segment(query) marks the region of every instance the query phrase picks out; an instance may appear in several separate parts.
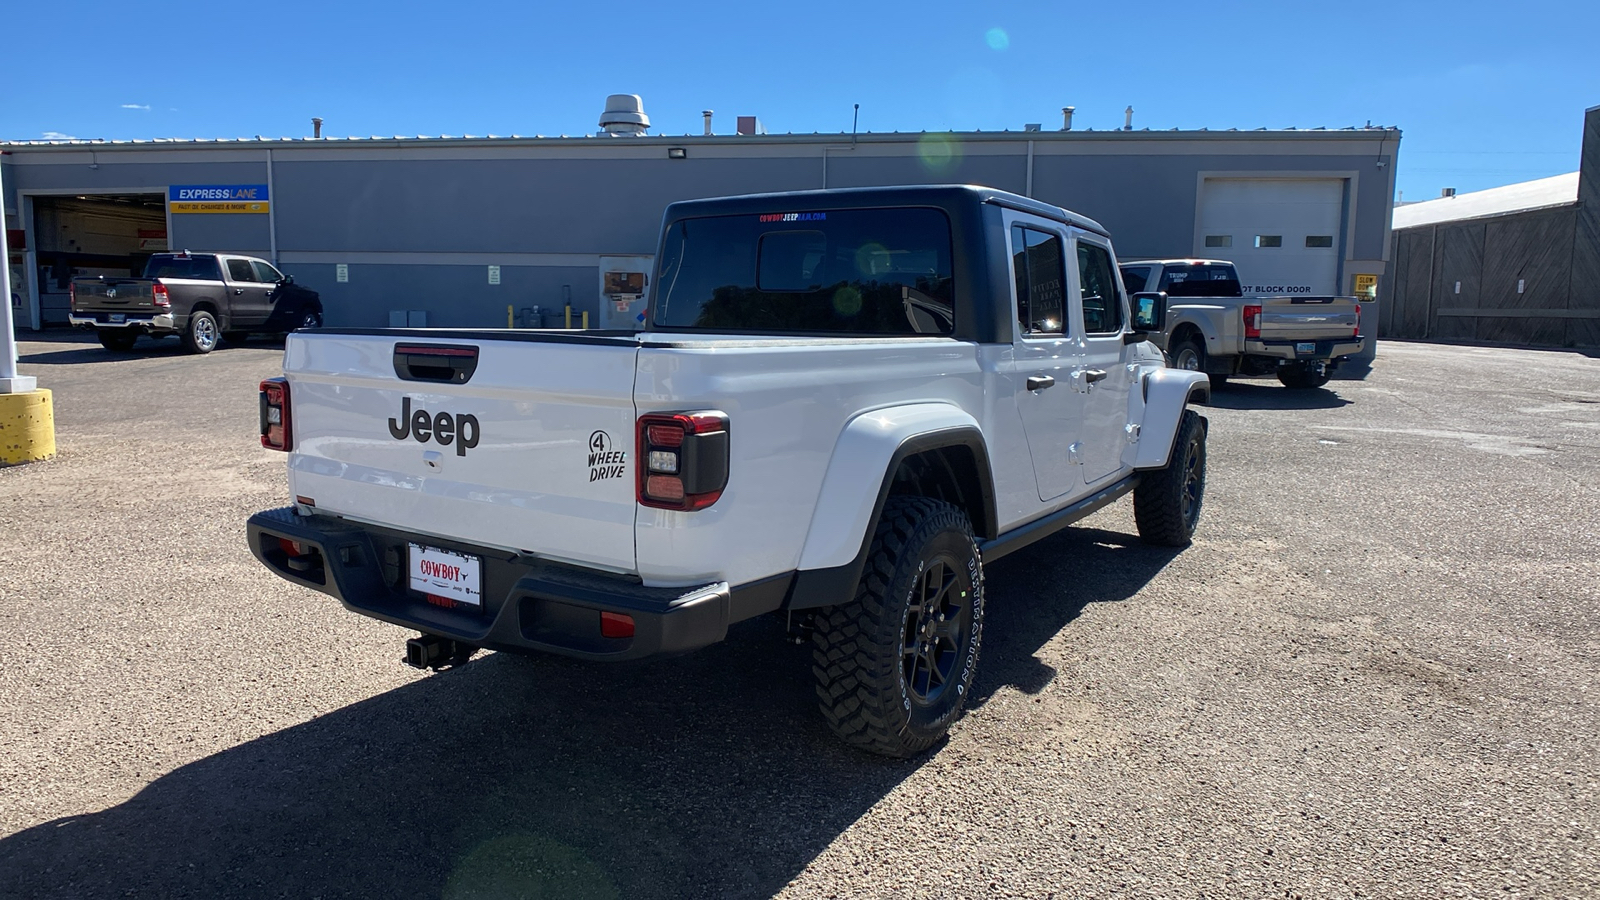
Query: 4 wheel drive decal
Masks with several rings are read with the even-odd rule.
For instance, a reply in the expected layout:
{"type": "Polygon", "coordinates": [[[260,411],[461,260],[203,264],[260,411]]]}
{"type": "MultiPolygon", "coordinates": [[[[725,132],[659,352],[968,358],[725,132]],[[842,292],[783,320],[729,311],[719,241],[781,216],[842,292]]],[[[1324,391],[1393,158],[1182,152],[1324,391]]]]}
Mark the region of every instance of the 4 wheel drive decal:
{"type": "Polygon", "coordinates": [[[623,477],[626,470],[627,452],[616,449],[613,440],[607,432],[598,429],[591,434],[588,445],[587,464],[589,468],[589,479],[591,483],[601,480],[623,477]]]}
{"type": "Polygon", "coordinates": [[[399,417],[388,419],[389,432],[397,440],[403,440],[410,436],[418,442],[424,443],[431,439],[442,446],[454,444],[457,456],[465,456],[467,451],[478,446],[481,434],[479,422],[472,414],[454,414],[439,412],[436,416],[423,409],[411,410],[411,397],[407,396],[402,399],[402,407],[399,417]]]}

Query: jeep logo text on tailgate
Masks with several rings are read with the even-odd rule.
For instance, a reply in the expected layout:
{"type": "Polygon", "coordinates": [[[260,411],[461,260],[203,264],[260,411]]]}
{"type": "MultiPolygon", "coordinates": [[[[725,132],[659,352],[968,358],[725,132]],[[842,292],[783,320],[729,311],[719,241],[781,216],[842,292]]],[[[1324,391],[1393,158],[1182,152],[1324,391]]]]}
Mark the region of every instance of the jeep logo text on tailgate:
{"type": "Polygon", "coordinates": [[[431,438],[444,447],[455,443],[457,456],[465,456],[467,451],[478,445],[481,433],[478,419],[470,414],[453,414],[442,412],[434,415],[425,410],[419,409],[413,412],[411,408],[411,397],[403,397],[399,419],[391,418],[387,421],[390,434],[397,440],[403,440],[409,435],[419,442],[426,442],[431,438]]]}

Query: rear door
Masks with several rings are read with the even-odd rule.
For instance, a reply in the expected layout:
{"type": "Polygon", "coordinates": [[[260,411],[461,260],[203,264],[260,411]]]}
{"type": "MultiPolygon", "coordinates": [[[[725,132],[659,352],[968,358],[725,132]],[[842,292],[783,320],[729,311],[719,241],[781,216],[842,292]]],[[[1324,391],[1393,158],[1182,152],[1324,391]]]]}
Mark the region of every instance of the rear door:
{"type": "Polygon", "coordinates": [[[1078,448],[1073,443],[1082,423],[1084,396],[1074,382],[1074,372],[1079,366],[1079,350],[1069,316],[1066,256],[1068,241],[1062,224],[1007,210],[1009,248],[1013,265],[1014,304],[1016,323],[1011,374],[1041,501],[1049,503],[1072,493],[1080,484],[1071,458],[1078,448]]]}
{"type": "Polygon", "coordinates": [[[225,257],[223,261],[227,282],[229,302],[229,327],[258,326],[265,322],[270,312],[269,296],[276,285],[262,283],[258,277],[250,259],[238,257],[225,257]]]}
{"type": "Polygon", "coordinates": [[[1074,230],[1073,239],[1076,284],[1074,308],[1080,322],[1083,350],[1081,379],[1086,391],[1080,456],[1085,484],[1094,485],[1120,472],[1122,453],[1129,435],[1125,432],[1133,368],[1127,364],[1128,347],[1122,339],[1128,311],[1120,288],[1109,243],[1102,236],[1074,230]]]}
{"type": "Polygon", "coordinates": [[[635,571],[634,371],[638,343],[630,338],[551,336],[523,340],[411,337],[379,332],[369,335],[293,333],[286,342],[285,369],[291,389],[293,448],[290,461],[291,494],[312,500],[318,510],[409,532],[620,572],[635,571]]]}

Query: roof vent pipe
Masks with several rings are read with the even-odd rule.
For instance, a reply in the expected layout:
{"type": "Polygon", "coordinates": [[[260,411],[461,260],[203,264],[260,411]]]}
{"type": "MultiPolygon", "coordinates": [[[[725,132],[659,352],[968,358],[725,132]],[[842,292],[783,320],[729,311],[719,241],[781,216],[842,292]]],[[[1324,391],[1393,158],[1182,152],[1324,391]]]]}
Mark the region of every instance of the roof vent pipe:
{"type": "Polygon", "coordinates": [[[1072,125],[1073,115],[1076,108],[1072,106],[1062,107],[1063,122],[1062,131],[1072,131],[1072,125]]]}
{"type": "Polygon", "coordinates": [[[1123,129],[1125,131],[1132,131],[1132,122],[1134,110],[1130,104],[1125,110],[1125,123],[1123,129]]]}
{"type": "Polygon", "coordinates": [[[321,128],[323,123],[323,119],[319,117],[312,117],[313,131],[313,139],[320,139],[321,135],[321,128]]]}
{"type": "Polygon", "coordinates": [[[714,110],[707,109],[702,111],[702,115],[704,120],[704,134],[708,136],[713,135],[712,122],[714,110]]]}
{"type": "Polygon", "coordinates": [[[1441,198],[1454,198],[1457,193],[1457,189],[1453,187],[1446,187],[1441,190],[1441,198]]]}
{"type": "Polygon", "coordinates": [[[605,109],[598,122],[603,134],[614,135],[643,135],[650,126],[650,119],[644,114],[640,95],[621,94],[607,96],[605,109]]]}

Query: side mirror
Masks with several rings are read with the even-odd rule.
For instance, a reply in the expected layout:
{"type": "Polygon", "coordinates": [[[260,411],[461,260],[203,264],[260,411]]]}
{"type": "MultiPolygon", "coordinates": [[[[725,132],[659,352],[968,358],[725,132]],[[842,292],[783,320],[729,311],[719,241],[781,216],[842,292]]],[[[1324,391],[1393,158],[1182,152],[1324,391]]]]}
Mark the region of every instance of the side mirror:
{"type": "Polygon", "coordinates": [[[284,282],[290,284],[294,284],[294,276],[291,274],[289,274],[284,276],[284,282]]]}
{"type": "Polygon", "coordinates": [[[1166,292],[1142,292],[1133,294],[1131,298],[1133,310],[1132,329],[1125,337],[1125,343],[1136,343],[1147,339],[1148,334],[1161,332],[1164,328],[1167,310],[1168,298],[1166,292]]]}

